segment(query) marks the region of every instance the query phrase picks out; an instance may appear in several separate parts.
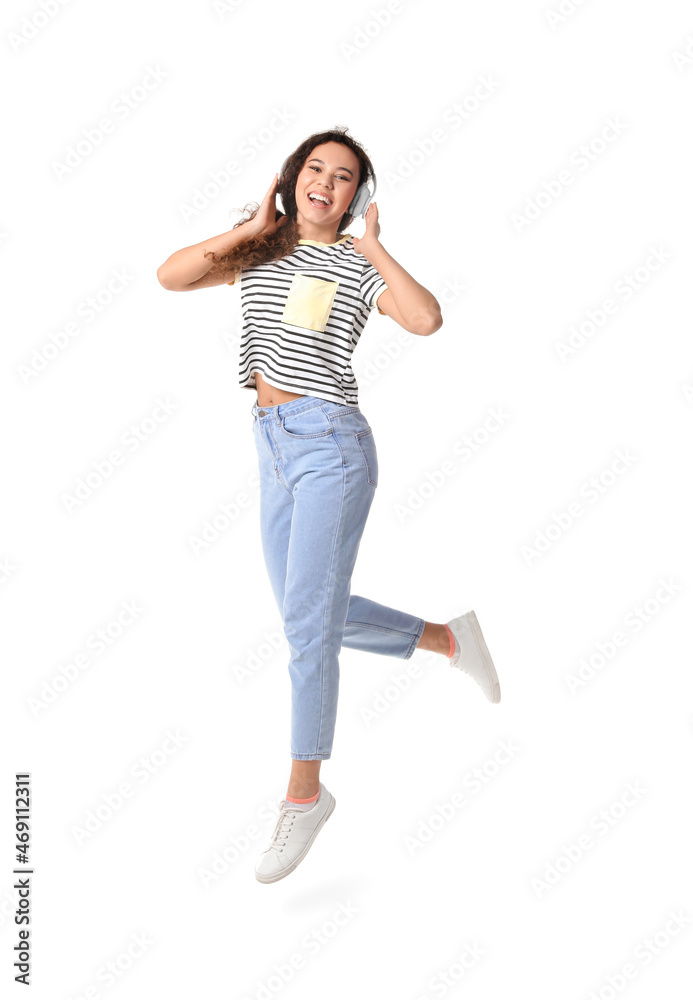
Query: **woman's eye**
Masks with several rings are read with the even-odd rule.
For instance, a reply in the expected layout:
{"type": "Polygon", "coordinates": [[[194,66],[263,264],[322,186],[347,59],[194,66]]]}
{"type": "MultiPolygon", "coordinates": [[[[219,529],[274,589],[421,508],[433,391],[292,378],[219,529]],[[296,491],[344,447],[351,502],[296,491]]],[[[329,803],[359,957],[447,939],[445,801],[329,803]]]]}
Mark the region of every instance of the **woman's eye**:
{"type": "MultiPolygon", "coordinates": [[[[320,170],[322,169],[314,165],[309,165],[310,169],[318,172],[322,171],[320,170]]],[[[341,180],[350,181],[348,180],[350,179],[343,175],[338,175],[338,179],[341,180]]]]}

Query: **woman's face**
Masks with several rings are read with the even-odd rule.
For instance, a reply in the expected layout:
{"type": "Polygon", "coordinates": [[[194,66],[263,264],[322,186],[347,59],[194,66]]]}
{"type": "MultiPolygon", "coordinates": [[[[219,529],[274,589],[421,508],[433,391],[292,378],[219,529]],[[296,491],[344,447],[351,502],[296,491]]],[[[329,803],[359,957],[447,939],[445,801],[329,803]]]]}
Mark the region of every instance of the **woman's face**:
{"type": "Polygon", "coordinates": [[[297,178],[295,196],[298,213],[306,222],[331,226],[335,229],[352,201],[358,187],[360,165],[356,154],[345,145],[332,141],[315,147],[308,156],[297,178]]]}

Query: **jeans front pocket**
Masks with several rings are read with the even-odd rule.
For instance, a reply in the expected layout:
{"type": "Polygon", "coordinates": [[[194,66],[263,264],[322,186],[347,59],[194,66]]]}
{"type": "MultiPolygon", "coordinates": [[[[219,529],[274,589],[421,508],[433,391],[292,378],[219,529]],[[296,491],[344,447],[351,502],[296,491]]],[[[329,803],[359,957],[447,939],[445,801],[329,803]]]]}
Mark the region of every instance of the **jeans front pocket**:
{"type": "Polygon", "coordinates": [[[332,424],[319,404],[294,413],[289,412],[280,419],[280,427],[283,432],[291,437],[305,439],[326,437],[333,434],[332,424]]]}
{"type": "Polygon", "coordinates": [[[340,282],[319,279],[298,273],[293,277],[281,319],[282,323],[318,332],[324,332],[338,287],[340,282]]]}
{"type": "Polygon", "coordinates": [[[377,451],[373,434],[372,427],[354,433],[364,460],[369,484],[376,488],[378,484],[378,464],[377,451]]]}

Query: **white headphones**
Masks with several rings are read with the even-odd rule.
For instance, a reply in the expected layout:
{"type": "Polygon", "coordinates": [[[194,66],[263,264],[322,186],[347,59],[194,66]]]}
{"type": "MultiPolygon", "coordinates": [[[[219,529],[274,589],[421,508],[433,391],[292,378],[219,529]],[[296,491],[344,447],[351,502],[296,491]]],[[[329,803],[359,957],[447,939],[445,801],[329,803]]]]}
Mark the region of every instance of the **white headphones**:
{"type": "MultiPolygon", "coordinates": [[[[369,173],[366,181],[360,184],[347,210],[350,215],[355,218],[360,216],[364,216],[369,205],[375,194],[376,188],[376,184],[375,177],[369,173]],[[369,188],[369,181],[372,185],[372,192],[369,188]]],[[[287,161],[290,157],[287,157],[282,165],[279,175],[278,183],[281,181],[287,161]]]]}

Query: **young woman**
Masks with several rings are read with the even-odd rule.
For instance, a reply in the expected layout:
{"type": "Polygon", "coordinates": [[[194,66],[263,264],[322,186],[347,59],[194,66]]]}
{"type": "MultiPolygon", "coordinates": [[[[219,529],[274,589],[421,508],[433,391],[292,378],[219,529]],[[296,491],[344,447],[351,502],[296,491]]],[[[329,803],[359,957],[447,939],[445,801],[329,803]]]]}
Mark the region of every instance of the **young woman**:
{"type": "Polygon", "coordinates": [[[357,384],[349,361],[371,311],[376,308],[411,333],[427,336],[443,325],[436,298],[393,259],[381,243],[377,204],[370,203],[365,214],[365,233],[359,240],[345,231],[361,205],[370,201],[375,172],[362,146],[341,127],[309,136],[288,158],[257,209],[228,232],[174,253],[156,272],[164,289],[187,291],[222,284],[240,284],[243,319],[239,375],[240,385],[258,393],[251,410],[260,474],[260,516],[263,553],[290,650],[292,766],[286,794],[268,848],[258,858],[255,875],[260,882],[274,882],[297,868],[335,807],[335,799],[319,779],[321,761],[331,757],[338,699],[339,651],[344,646],[408,660],[416,648],[438,652],[475,679],[491,702],[501,700],[498,678],[473,610],[441,625],[349,593],[359,545],[378,482],[378,461],[373,431],[358,404],[357,384]],[[281,194],[285,215],[276,209],[276,193],[281,194]]]}

